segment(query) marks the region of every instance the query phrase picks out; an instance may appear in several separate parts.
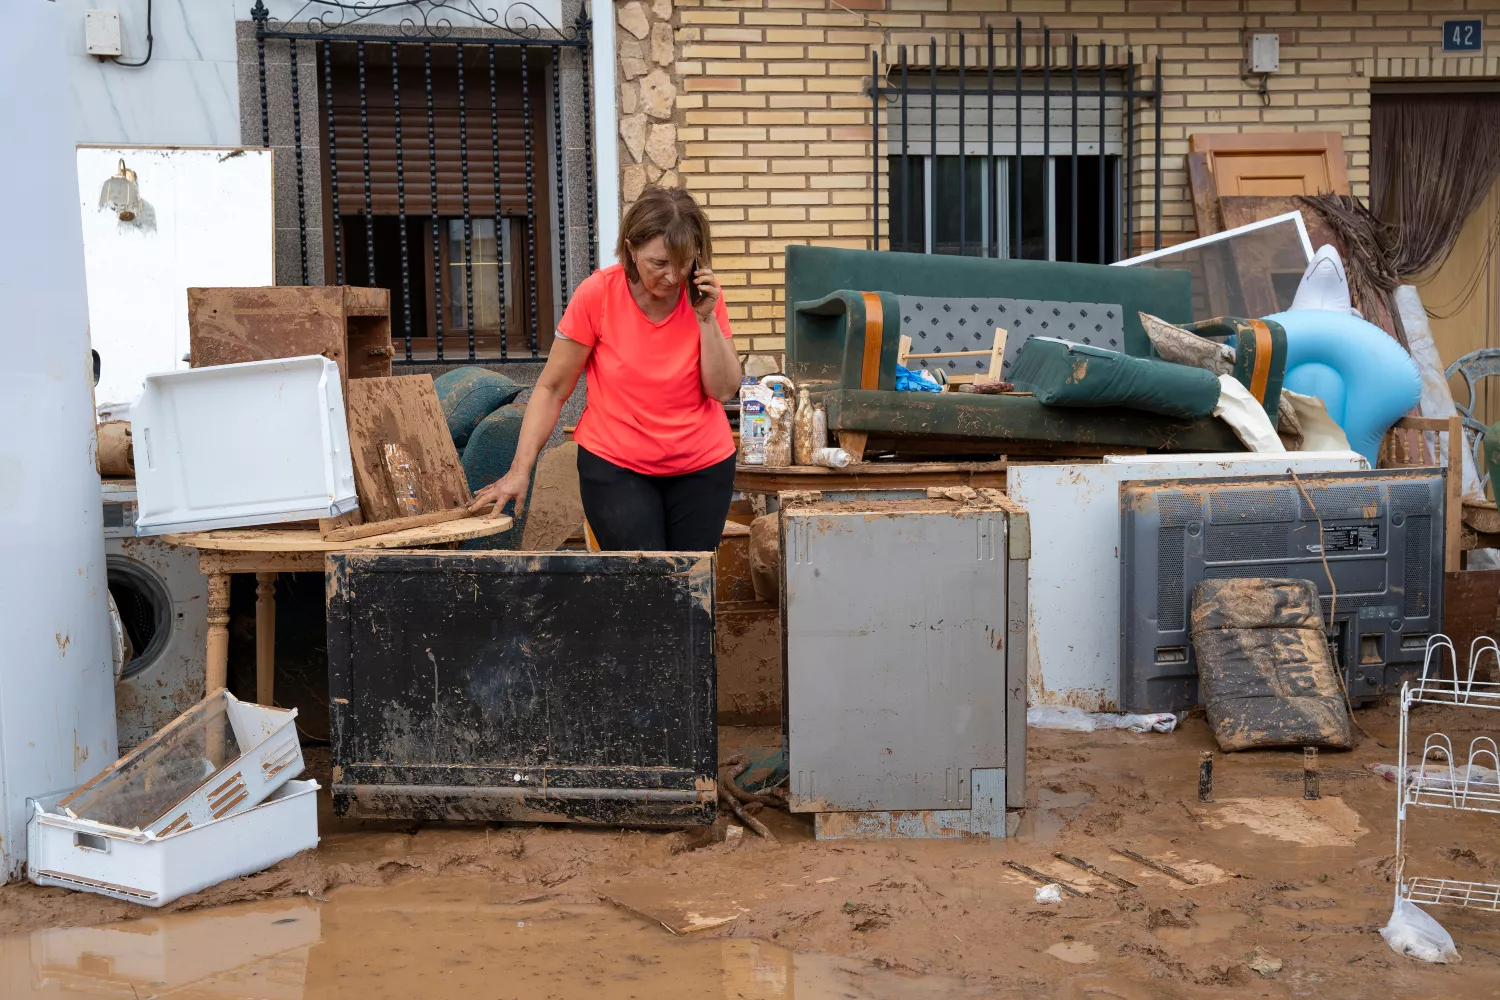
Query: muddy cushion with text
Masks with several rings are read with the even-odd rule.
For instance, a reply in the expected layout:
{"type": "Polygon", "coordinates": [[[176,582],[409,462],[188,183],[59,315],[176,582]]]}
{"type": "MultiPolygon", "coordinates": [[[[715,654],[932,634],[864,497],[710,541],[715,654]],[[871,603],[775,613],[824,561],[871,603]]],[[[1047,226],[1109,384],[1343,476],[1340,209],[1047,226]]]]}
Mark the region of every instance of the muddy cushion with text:
{"type": "Polygon", "coordinates": [[[1257,578],[1204,580],[1194,588],[1192,604],[1192,639],[1208,720],[1222,751],[1284,746],[1348,748],[1351,744],[1348,714],[1323,628],[1316,587],[1311,581],[1257,578]]]}

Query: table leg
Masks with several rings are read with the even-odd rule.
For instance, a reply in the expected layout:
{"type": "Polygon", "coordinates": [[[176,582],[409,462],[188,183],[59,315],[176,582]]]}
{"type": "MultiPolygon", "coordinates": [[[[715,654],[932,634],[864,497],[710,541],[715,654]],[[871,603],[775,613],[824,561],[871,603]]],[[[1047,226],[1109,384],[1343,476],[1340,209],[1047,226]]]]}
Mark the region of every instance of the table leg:
{"type": "Polygon", "coordinates": [[[868,437],[868,432],[847,431],[842,430],[837,432],[840,447],[850,454],[853,463],[862,463],[868,437]]]}
{"type": "Polygon", "coordinates": [[[208,576],[208,593],[207,616],[208,631],[205,680],[205,697],[227,686],[228,635],[230,596],[230,574],[222,572],[210,572],[208,576]]]}
{"type": "Polygon", "coordinates": [[[256,636],[256,658],[257,702],[268,707],[274,704],[275,591],[276,573],[272,572],[257,573],[256,636]]]}

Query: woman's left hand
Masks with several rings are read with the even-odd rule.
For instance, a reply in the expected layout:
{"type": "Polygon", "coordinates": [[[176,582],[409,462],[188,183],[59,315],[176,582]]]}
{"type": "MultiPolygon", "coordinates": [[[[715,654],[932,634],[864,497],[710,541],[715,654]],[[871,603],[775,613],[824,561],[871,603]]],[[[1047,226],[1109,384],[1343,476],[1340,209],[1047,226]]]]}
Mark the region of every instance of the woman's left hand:
{"type": "Polygon", "coordinates": [[[694,273],[692,281],[702,296],[694,306],[696,314],[700,320],[707,321],[712,317],[721,292],[716,277],[710,268],[701,267],[694,273]]]}

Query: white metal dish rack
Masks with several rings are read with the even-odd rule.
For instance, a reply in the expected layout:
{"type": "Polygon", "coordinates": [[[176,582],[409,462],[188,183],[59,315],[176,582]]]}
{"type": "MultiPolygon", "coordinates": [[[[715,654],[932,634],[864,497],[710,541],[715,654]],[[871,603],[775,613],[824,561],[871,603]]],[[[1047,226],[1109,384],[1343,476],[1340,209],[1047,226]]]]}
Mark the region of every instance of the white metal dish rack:
{"type": "Polygon", "coordinates": [[[1447,904],[1500,912],[1500,884],[1406,875],[1405,840],[1409,806],[1416,806],[1500,815],[1500,750],[1493,736],[1477,736],[1470,741],[1465,761],[1459,765],[1450,737],[1435,731],[1425,737],[1418,763],[1409,763],[1413,749],[1409,714],[1414,704],[1438,704],[1478,710],[1500,710],[1500,682],[1474,680],[1483,657],[1491,654],[1500,677],[1500,644],[1488,636],[1477,637],[1471,644],[1466,678],[1460,678],[1456,650],[1447,635],[1435,634],[1428,638],[1420,680],[1403,685],[1400,708],[1396,853],[1400,861],[1396,889],[1398,897],[1422,904],[1447,904]],[[1451,679],[1440,678],[1442,650],[1447,649],[1453,669],[1451,679]]]}

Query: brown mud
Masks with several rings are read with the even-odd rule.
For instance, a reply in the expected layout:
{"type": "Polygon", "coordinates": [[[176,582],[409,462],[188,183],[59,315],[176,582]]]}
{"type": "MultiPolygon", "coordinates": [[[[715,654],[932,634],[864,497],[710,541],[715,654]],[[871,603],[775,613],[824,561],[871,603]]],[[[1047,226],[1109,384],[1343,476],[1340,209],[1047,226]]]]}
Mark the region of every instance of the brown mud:
{"type": "MultiPolygon", "coordinates": [[[[1353,752],[1321,754],[1321,800],[1303,802],[1300,752],[1246,752],[1217,758],[1213,804],[1197,802],[1197,761],[1212,740],[1202,719],[1189,719],[1176,734],[1029,732],[1029,810],[1019,836],[1008,840],[815,842],[806,817],[761,812],[781,843],[772,847],[749,834],[718,844],[701,834],[534,827],[448,827],[323,821],[319,849],[155,911],[79,893],[21,885],[0,889],[1,985],[24,953],[33,991],[46,928],[183,926],[284,906],[305,908],[320,920],[297,991],[242,995],[307,997],[360,996],[930,996],[1190,998],[1428,996],[1489,998],[1500,991],[1500,913],[1430,907],[1454,938],[1464,961],[1457,966],[1431,966],[1393,954],[1376,932],[1389,918],[1394,888],[1395,787],[1365,767],[1395,761],[1396,714],[1389,705],[1358,716],[1386,749],[1361,736],[1353,752]],[[1052,905],[1034,902],[1037,883],[1002,864],[1010,859],[1065,881],[1083,894],[1052,905]],[[1189,886],[1114,853],[1117,846],[1163,861],[1197,880],[1189,886]],[[1052,857],[1070,854],[1137,885],[1123,890],[1052,857]],[[830,986],[796,988],[803,965],[830,986]],[[540,928],[531,939],[511,932],[540,928]]],[[[1500,881],[1500,817],[1412,809],[1407,870],[1479,881],[1500,881]]],[[[1466,747],[1477,711],[1422,708],[1414,726],[1440,728],[1466,747]]],[[[775,742],[774,730],[726,731],[723,752],[775,742]]],[[[313,775],[327,764],[308,754],[313,775]]]]}

